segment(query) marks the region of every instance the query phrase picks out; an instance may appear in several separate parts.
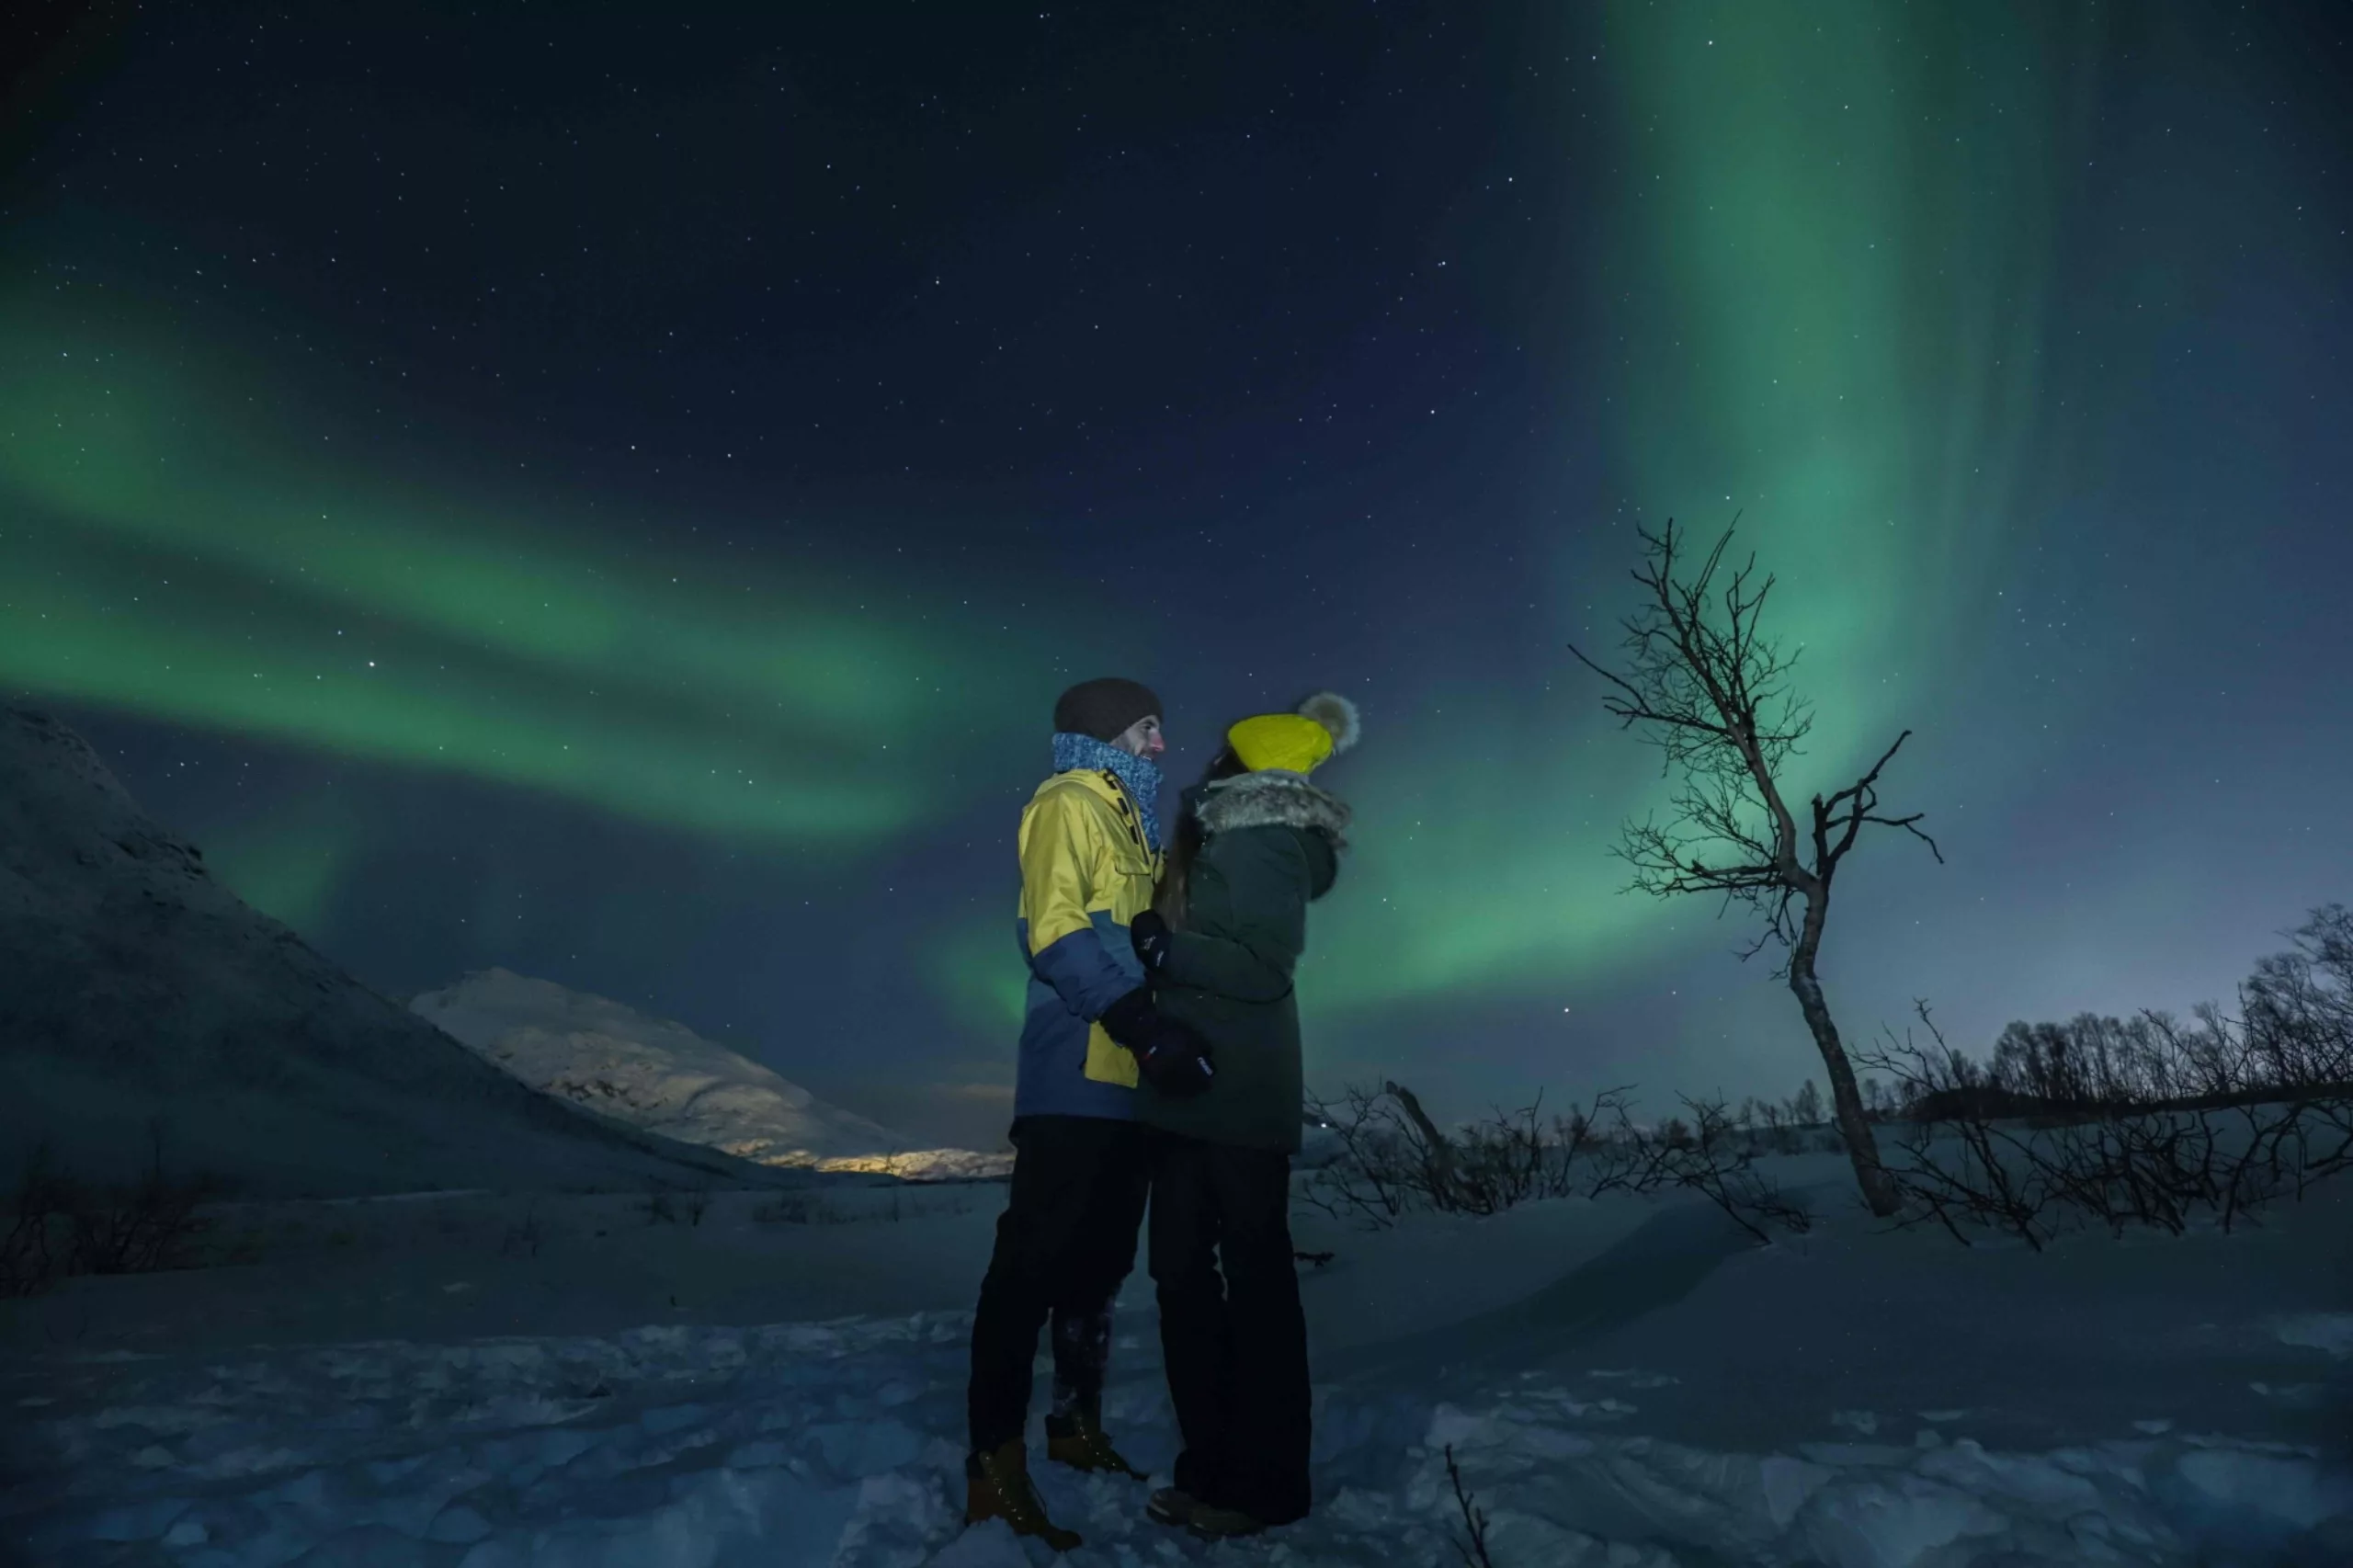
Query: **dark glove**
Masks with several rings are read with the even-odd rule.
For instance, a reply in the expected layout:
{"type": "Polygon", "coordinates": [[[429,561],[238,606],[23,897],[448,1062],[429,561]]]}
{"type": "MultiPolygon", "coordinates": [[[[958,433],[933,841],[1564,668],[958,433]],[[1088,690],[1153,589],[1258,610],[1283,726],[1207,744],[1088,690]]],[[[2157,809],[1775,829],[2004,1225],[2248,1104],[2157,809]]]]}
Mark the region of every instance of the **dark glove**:
{"type": "Polygon", "coordinates": [[[1098,1019],[1114,1041],[1129,1049],[1136,1059],[1141,1075],[1155,1091],[1172,1098],[1188,1098],[1205,1091],[1215,1078],[1213,1057],[1208,1043],[1188,1026],[1161,1015],[1152,1005],[1148,991],[1140,987],[1117,1000],[1098,1019]]]}
{"type": "Polygon", "coordinates": [[[1135,1053],[1142,1077],[1159,1093],[1172,1099],[1188,1098],[1207,1091],[1214,1080],[1215,1068],[1211,1047],[1192,1028],[1176,1020],[1156,1016],[1152,1038],[1135,1053]]]}
{"type": "Polygon", "coordinates": [[[1130,924],[1131,941],[1135,953],[1148,972],[1158,972],[1165,966],[1172,943],[1171,930],[1166,921],[1154,911],[1148,909],[1138,914],[1130,924]]]}
{"type": "Polygon", "coordinates": [[[1115,1042],[1134,1051],[1140,1050],[1160,1019],[1147,988],[1140,986],[1117,999],[1102,1013],[1097,1020],[1115,1042]]]}

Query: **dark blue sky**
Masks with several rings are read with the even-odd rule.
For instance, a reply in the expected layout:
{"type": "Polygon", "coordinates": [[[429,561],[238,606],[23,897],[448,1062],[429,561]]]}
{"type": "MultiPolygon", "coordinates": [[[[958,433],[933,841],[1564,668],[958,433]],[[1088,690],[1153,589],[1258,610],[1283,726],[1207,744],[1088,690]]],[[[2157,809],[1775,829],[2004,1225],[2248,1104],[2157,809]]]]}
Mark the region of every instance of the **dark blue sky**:
{"type": "Polygon", "coordinates": [[[153,812],[202,843],[222,876],[372,983],[403,995],[495,962],[672,1015],[919,1137],[983,1140],[1002,1122],[1012,1050],[1011,832],[1066,680],[1118,670],[1159,687],[1186,776],[1228,719],[1331,685],[1364,702],[1369,739],[1330,778],[1363,818],[1356,858],[1318,920],[1305,994],[1313,1079],[1397,1074],[1450,1108],[1606,1084],[1786,1092],[1812,1062],[1796,1009],[1704,903],[1665,908],[1619,893],[1613,828],[1663,800],[1651,757],[1608,725],[1563,642],[1608,643],[1641,517],[1742,527],[1770,569],[1822,722],[1800,790],[1834,787],[1908,725],[1890,802],[1927,810],[1950,865],[1891,838],[1849,863],[1823,967],[1850,1036],[1933,997],[1962,1042],[1984,1043],[2005,1020],[2219,996],[2309,903],[2347,894],[2348,349],[2344,23],[2337,8],[2065,7],[2000,21],[1965,6],[1457,8],[1387,4],[1054,12],[999,7],[219,6],[54,22],[11,85],[0,188],[0,682],[84,728],[153,812]]]}

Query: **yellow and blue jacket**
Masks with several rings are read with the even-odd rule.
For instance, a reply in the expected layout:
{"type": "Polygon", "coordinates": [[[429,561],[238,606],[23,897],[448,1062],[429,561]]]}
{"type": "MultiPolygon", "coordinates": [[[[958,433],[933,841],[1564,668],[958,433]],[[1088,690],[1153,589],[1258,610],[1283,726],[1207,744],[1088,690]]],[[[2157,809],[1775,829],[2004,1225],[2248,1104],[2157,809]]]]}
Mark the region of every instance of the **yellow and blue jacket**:
{"type": "Polygon", "coordinates": [[[1047,778],[1023,812],[1017,838],[1022,881],[1017,929],[1029,972],[1018,1062],[1015,1113],[1131,1119],[1138,1072],[1131,1052],[1113,1042],[1097,1020],[1110,1005],[1145,982],[1129,937],[1130,921],[1151,904],[1161,859],[1148,846],[1137,803],[1111,772],[1075,769],[1047,778]]]}

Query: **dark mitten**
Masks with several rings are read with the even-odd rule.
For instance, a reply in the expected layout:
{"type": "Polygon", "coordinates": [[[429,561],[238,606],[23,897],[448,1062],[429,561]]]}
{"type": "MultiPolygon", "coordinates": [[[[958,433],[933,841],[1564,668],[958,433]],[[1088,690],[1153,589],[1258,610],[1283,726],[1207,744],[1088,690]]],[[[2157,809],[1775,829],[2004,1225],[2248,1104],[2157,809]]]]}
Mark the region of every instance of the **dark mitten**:
{"type": "Polygon", "coordinates": [[[1138,987],[1119,998],[1099,1016],[1098,1021],[1113,1041],[1134,1051],[1140,1051],[1152,1029],[1160,1021],[1147,988],[1138,987]]]}
{"type": "Polygon", "coordinates": [[[1141,1074],[1158,1093],[1174,1099],[1188,1098],[1206,1091],[1214,1080],[1215,1069],[1210,1044],[1188,1027],[1174,1019],[1156,1016],[1147,1042],[1135,1051],[1141,1074]]]}
{"type": "Polygon", "coordinates": [[[1148,909],[1135,915],[1130,926],[1131,944],[1147,971],[1157,972],[1165,966],[1171,944],[1171,932],[1167,922],[1154,911],[1148,909]]]}
{"type": "Polygon", "coordinates": [[[1116,1000],[1098,1019],[1113,1041],[1129,1049],[1138,1062],[1140,1074],[1155,1090],[1173,1098],[1187,1098],[1206,1089],[1215,1075],[1210,1047],[1190,1028],[1161,1015],[1152,1004],[1149,991],[1139,987],[1116,1000]]]}

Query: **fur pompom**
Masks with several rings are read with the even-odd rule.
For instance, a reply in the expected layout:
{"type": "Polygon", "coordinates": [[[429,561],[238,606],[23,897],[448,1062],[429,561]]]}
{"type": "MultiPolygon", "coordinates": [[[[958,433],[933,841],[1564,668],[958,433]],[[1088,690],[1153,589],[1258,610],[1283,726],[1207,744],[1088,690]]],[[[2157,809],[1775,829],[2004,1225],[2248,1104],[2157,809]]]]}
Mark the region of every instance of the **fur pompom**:
{"type": "Polygon", "coordinates": [[[1297,711],[1324,728],[1332,736],[1334,756],[1347,751],[1358,740],[1361,726],[1358,710],[1351,700],[1336,693],[1322,692],[1312,696],[1299,705],[1297,711]]]}

